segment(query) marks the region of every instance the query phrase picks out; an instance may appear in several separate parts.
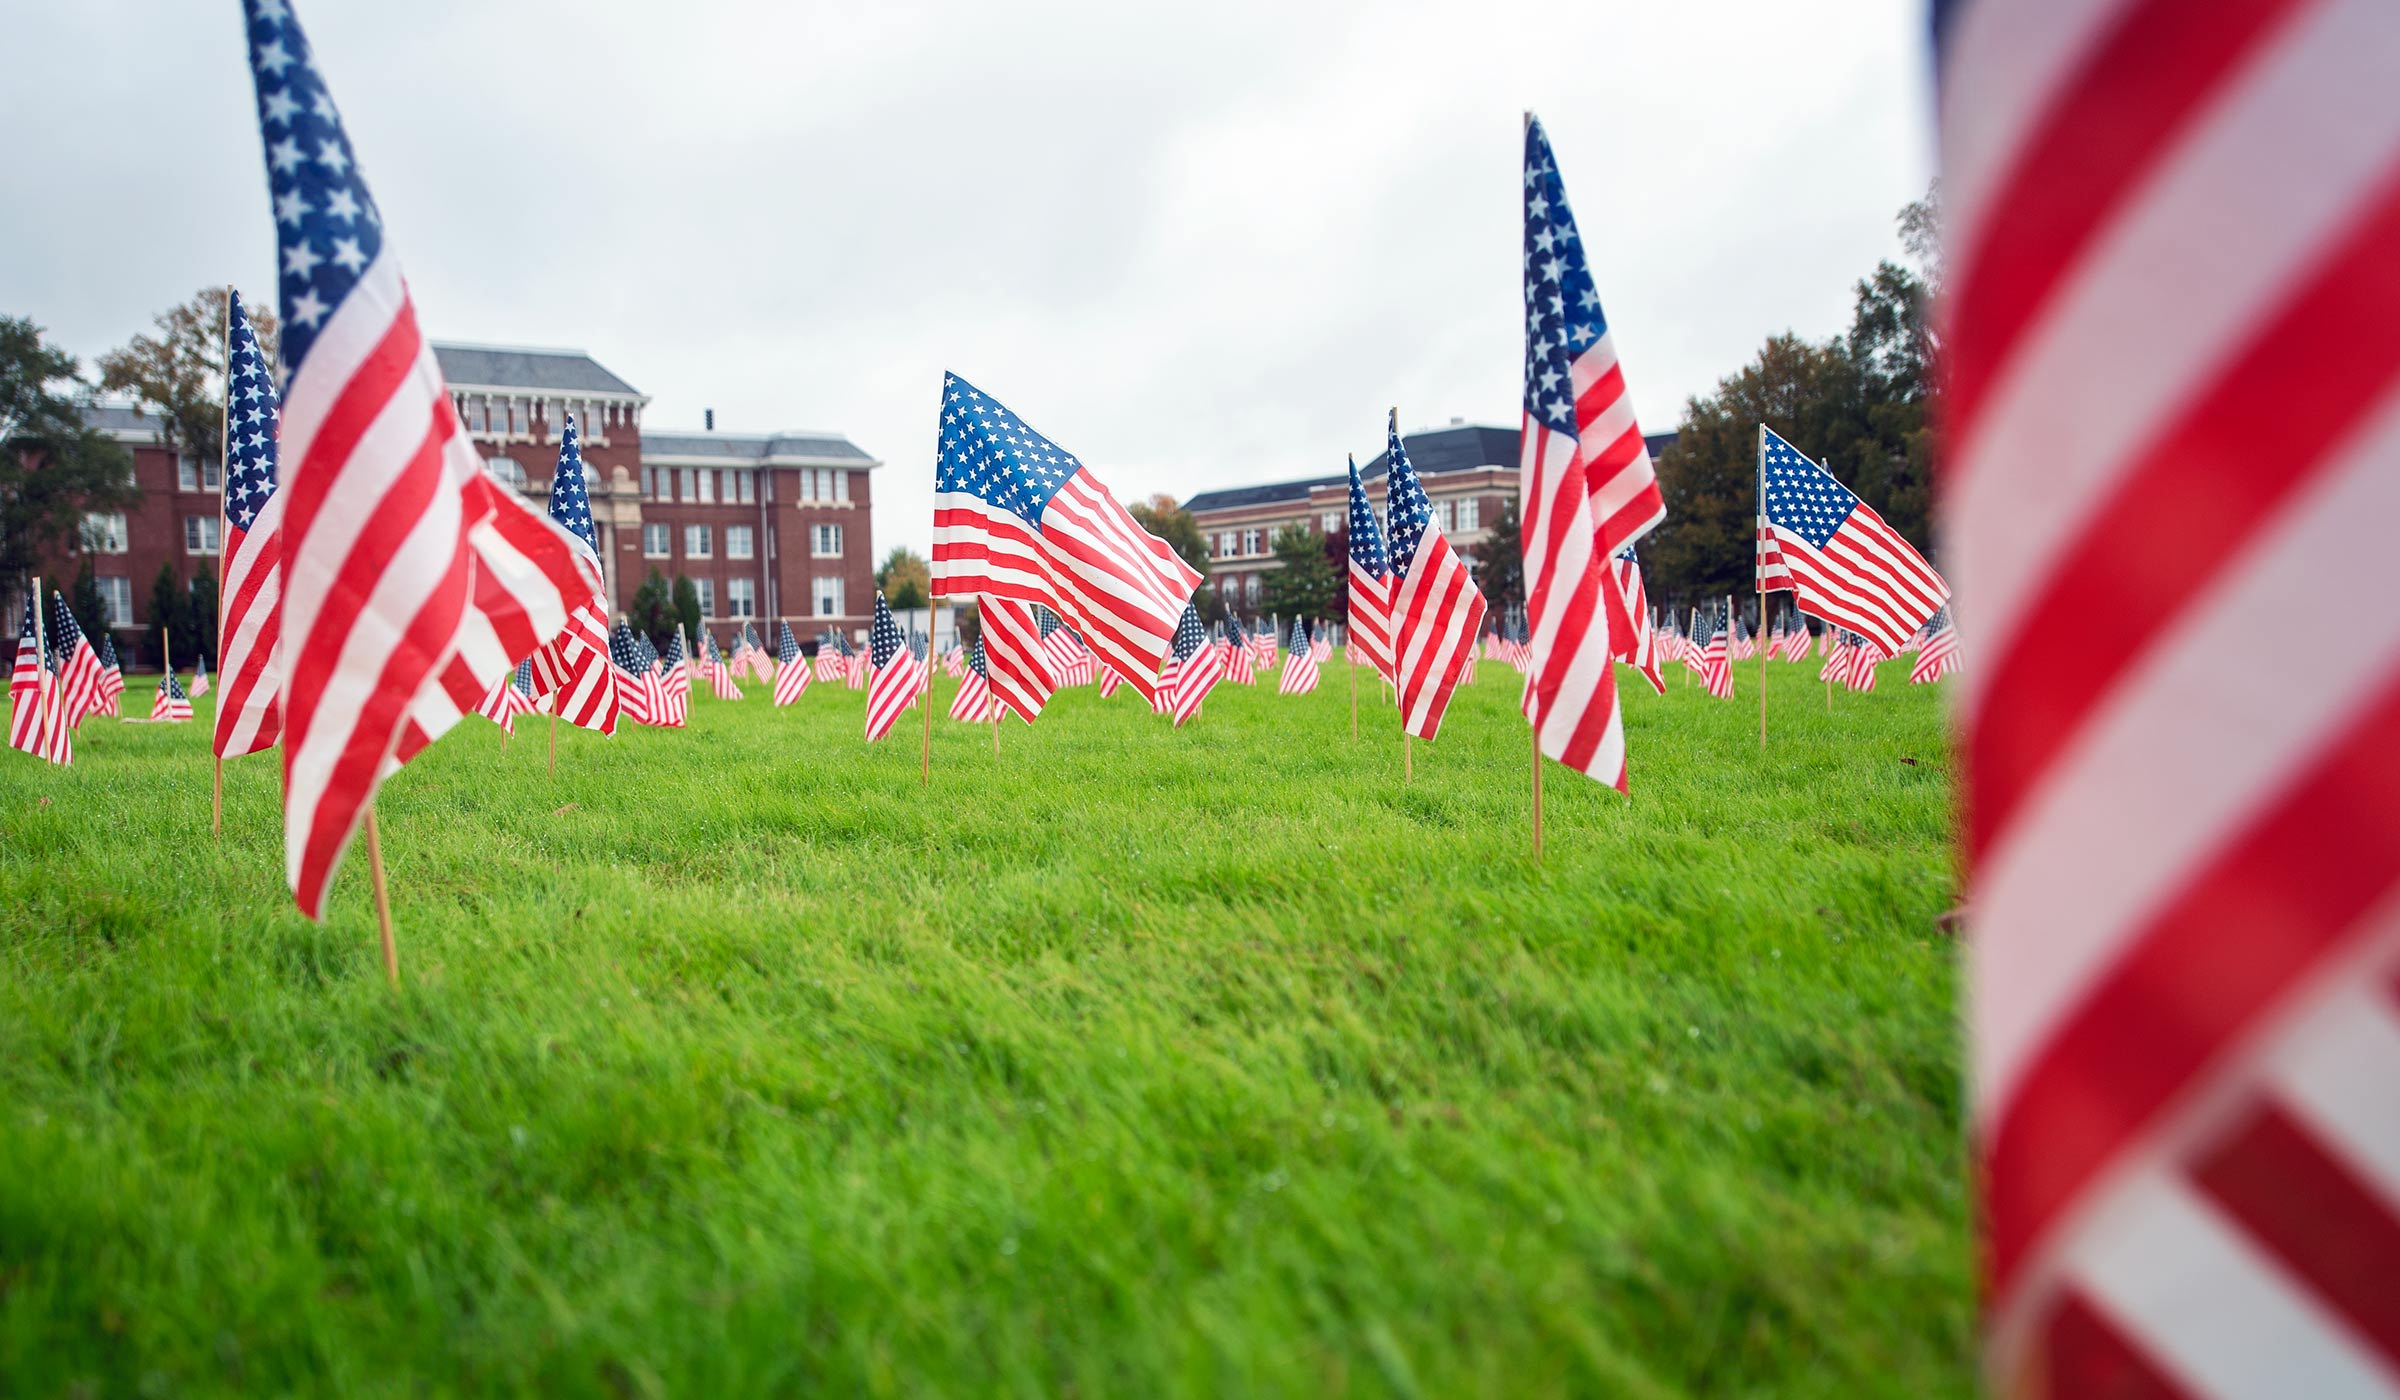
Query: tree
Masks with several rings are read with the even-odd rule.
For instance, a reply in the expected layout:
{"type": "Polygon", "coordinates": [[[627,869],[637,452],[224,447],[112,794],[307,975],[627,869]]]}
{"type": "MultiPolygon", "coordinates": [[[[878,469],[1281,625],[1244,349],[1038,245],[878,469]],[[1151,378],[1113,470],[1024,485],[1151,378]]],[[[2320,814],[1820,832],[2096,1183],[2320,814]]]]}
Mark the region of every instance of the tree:
{"type": "Polygon", "coordinates": [[[36,569],[78,537],[85,512],[120,508],[138,500],[129,452],[88,425],[74,390],[79,367],[76,358],[44,342],[41,328],[29,320],[0,316],[0,586],[21,592],[36,569]]]}
{"type": "Polygon", "coordinates": [[[1324,538],[1306,525],[1289,524],[1277,530],[1269,545],[1281,567],[1264,574],[1261,609],[1287,620],[1296,616],[1327,618],[1333,615],[1338,582],[1326,554],[1324,538]]]}
{"type": "MultiPolygon", "coordinates": [[[[225,364],[224,333],[229,294],[223,286],[205,287],[188,302],[161,313],[154,319],[157,335],[137,335],[124,346],[98,358],[102,389],[130,395],[160,420],[167,447],[212,461],[221,455],[225,364]]],[[[275,359],[276,324],[272,313],[262,307],[244,306],[269,364],[275,359]]]]}
{"type": "Polygon", "coordinates": [[[191,620],[189,596],[171,561],[161,565],[151,590],[149,632],[146,640],[156,641],[162,632],[171,639],[172,654],[187,664],[193,653],[194,633],[191,620]]]}
{"type": "Polygon", "coordinates": [[[629,610],[629,623],[636,631],[648,637],[663,651],[676,626],[677,618],[672,589],[659,569],[653,567],[634,595],[629,610]]]}
{"type": "Polygon", "coordinates": [[[1129,507],[1129,514],[1146,530],[1166,543],[1205,579],[1210,575],[1210,558],[1206,541],[1193,516],[1171,496],[1159,494],[1129,507]]]}
{"type": "Polygon", "coordinates": [[[1217,589],[1204,583],[1196,589],[1191,601],[1204,627],[1213,627],[1227,616],[1228,609],[1217,589]]]}
{"type": "Polygon", "coordinates": [[[1524,595],[1520,521],[1517,500],[1512,497],[1506,501],[1499,517],[1492,522],[1484,539],[1472,548],[1476,586],[1494,611],[1523,602],[1524,595]]]}
{"type": "Polygon", "coordinates": [[[196,571],[189,588],[189,616],[196,649],[214,664],[218,658],[218,585],[215,570],[205,564],[196,571]]]}
{"type": "Polygon", "coordinates": [[[925,558],[904,546],[895,546],[874,574],[877,586],[884,594],[887,604],[896,611],[929,607],[931,598],[929,565],[925,558]]]}
{"type": "Polygon", "coordinates": [[[105,604],[99,592],[91,559],[88,553],[82,560],[72,587],[67,596],[70,609],[97,647],[99,634],[106,629],[107,617],[105,604]]]}
{"type": "Polygon", "coordinates": [[[675,578],[672,590],[673,612],[673,624],[680,624],[684,629],[688,644],[696,646],[701,622],[701,616],[697,588],[689,578],[680,574],[675,578]]]}
{"type": "Polygon", "coordinates": [[[955,606],[953,614],[954,637],[958,645],[964,648],[971,648],[980,635],[980,615],[978,603],[967,602],[955,606]]]}

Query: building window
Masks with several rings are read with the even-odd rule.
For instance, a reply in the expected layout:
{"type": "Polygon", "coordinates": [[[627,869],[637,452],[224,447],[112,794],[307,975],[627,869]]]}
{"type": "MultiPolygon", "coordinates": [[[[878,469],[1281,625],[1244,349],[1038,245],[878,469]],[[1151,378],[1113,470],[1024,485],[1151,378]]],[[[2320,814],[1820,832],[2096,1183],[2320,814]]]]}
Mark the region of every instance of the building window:
{"type": "Polygon", "coordinates": [[[735,618],[750,618],[756,616],[756,580],[746,577],[738,577],[729,580],[727,585],[728,603],[728,615],[735,618]]]}
{"type": "Polygon", "coordinates": [[[642,542],[643,555],[647,558],[665,558],[670,556],[672,540],[671,526],[661,523],[647,523],[643,525],[642,542]]]}
{"type": "Polygon", "coordinates": [[[726,557],[730,559],[749,559],[754,557],[754,528],[749,526],[728,526],[725,534],[726,557]]]}
{"type": "Polygon", "coordinates": [[[713,579],[707,578],[694,579],[700,611],[703,618],[711,618],[715,617],[715,592],[713,579]]]}
{"type": "Polygon", "coordinates": [[[695,524],[685,526],[685,552],[687,556],[698,558],[710,557],[713,552],[712,530],[710,526],[695,524]]]}
{"type": "Polygon", "coordinates": [[[1242,532],[1242,555],[1255,555],[1262,552],[1263,534],[1262,530],[1253,529],[1242,532]]]}
{"type": "Polygon", "coordinates": [[[735,500],[741,504],[750,504],[756,501],[756,473],[746,470],[732,472],[735,489],[735,500]]]}
{"type": "Polygon", "coordinates": [[[1255,609],[1261,599],[1261,577],[1253,573],[1244,580],[1243,595],[1247,605],[1255,609]]]}
{"type": "Polygon", "coordinates": [[[693,475],[698,489],[695,500],[701,503],[714,503],[717,497],[716,487],[718,474],[713,470],[700,470],[693,475]]]}
{"type": "Polygon", "coordinates": [[[1472,531],[1479,528],[1480,500],[1475,498],[1459,500],[1456,505],[1456,518],[1457,528],[1461,531],[1472,531]]]}
{"type": "Polygon", "coordinates": [[[677,499],[688,502],[696,498],[695,472],[692,468],[679,469],[676,474],[679,480],[677,499]]]}
{"type": "Polygon", "coordinates": [[[185,547],[188,553],[213,555],[218,552],[220,543],[220,523],[218,517],[212,515],[206,516],[193,515],[184,517],[185,547]]]}
{"type": "Polygon", "coordinates": [[[1342,513],[1331,511],[1323,512],[1320,518],[1320,532],[1329,536],[1338,532],[1342,525],[1342,513]]]}
{"type": "Polygon", "coordinates": [[[485,469],[492,477],[518,491],[524,490],[527,482],[527,475],[522,465],[507,456],[490,458],[484,463],[485,469]]]}
{"type": "Polygon", "coordinates": [[[85,514],[82,529],[82,545],[86,552],[106,554],[122,554],[127,552],[127,529],[125,515],[114,512],[107,513],[93,512],[85,514]]]}
{"type": "Polygon", "coordinates": [[[645,500],[656,500],[660,498],[662,469],[644,466],[641,475],[641,498],[645,500]]]}
{"type": "Polygon", "coordinates": [[[178,488],[183,491],[218,490],[221,486],[221,463],[212,458],[203,458],[197,454],[185,453],[177,456],[178,488]]]}
{"type": "Polygon", "coordinates": [[[835,472],[836,500],[845,504],[851,500],[850,485],[851,474],[847,471],[835,472]]]}
{"type": "Polygon", "coordinates": [[[133,626],[131,580],[120,576],[99,576],[96,580],[105,610],[105,626],[112,628],[129,628],[133,626]]]}
{"type": "Polygon", "coordinates": [[[838,617],[846,615],[844,579],[839,576],[817,576],[814,581],[815,615],[821,617],[838,617]]]}
{"type": "Polygon", "coordinates": [[[812,554],[816,557],[840,557],[843,551],[842,526],[838,524],[816,524],[812,531],[812,554]]]}

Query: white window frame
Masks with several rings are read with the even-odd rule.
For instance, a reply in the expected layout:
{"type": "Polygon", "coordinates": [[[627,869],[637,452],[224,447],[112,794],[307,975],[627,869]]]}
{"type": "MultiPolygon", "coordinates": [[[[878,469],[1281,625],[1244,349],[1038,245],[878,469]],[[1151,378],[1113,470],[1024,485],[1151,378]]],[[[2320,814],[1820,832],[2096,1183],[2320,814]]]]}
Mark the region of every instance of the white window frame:
{"type": "Polygon", "coordinates": [[[221,463],[213,458],[203,457],[196,453],[184,452],[177,456],[177,482],[179,490],[189,492],[221,490],[221,463]]]}
{"type": "Polygon", "coordinates": [[[739,470],[732,473],[735,490],[732,500],[739,504],[754,504],[756,500],[756,473],[749,470],[739,470]]]}
{"type": "Polygon", "coordinates": [[[95,578],[105,610],[105,626],[112,629],[130,628],[134,625],[132,610],[132,586],[130,578],[111,575],[100,575],[95,578]]]}
{"type": "Polygon", "coordinates": [[[1320,515],[1320,532],[1329,536],[1338,532],[1341,527],[1342,513],[1334,511],[1326,511],[1320,515]]]}
{"type": "Polygon", "coordinates": [[[83,548],[88,554],[122,555],[129,551],[126,518],[122,512],[86,512],[81,536],[83,548]]]}
{"type": "Polygon", "coordinates": [[[706,524],[687,524],[684,531],[686,556],[693,558],[713,558],[713,528],[706,524]]]}
{"type": "Polygon", "coordinates": [[[1480,504],[1479,498],[1463,498],[1456,503],[1455,516],[1458,530],[1465,532],[1479,530],[1480,504]]]}
{"type": "Polygon", "coordinates": [[[191,554],[213,556],[221,549],[221,523],[216,515],[185,515],[184,520],[185,551],[191,554]]]}
{"type": "Polygon", "coordinates": [[[844,547],[843,528],[840,524],[819,522],[811,527],[811,558],[843,558],[844,547]]]}
{"type": "Polygon", "coordinates": [[[725,559],[749,560],[755,557],[755,528],[748,525],[728,525],[725,530],[725,559]]]}
{"type": "Polygon", "coordinates": [[[702,619],[711,619],[715,617],[715,597],[714,580],[706,577],[693,579],[702,619]]]}
{"type": "Polygon", "coordinates": [[[844,577],[837,575],[819,575],[814,578],[811,593],[812,605],[816,610],[814,615],[820,617],[846,617],[846,589],[844,577]]]}
{"type": "Polygon", "coordinates": [[[757,617],[757,580],[744,576],[737,576],[727,580],[727,615],[732,618],[747,619],[757,617]]]}
{"type": "Polygon", "coordinates": [[[715,503],[717,496],[717,472],[712,469],[702,469],[695,473],[698,493],[695,499],[698,503],[711,504],[715,503]]]}
{"type": "Polygon", "coordinates": [[[672,558],[673,534],[672,525],[652,522],[643,524],[642,551],[644,558],[672,558]],[[653,548],[654,539],[658,547],[653,548]]]}

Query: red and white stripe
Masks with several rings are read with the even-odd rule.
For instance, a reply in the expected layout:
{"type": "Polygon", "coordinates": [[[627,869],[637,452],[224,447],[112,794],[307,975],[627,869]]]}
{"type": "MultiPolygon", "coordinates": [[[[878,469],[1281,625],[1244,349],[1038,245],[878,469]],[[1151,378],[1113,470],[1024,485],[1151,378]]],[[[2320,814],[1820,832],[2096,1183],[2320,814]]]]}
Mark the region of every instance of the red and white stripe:
{"type": "Polygon", "coordinates": [[[1709,695],[1721,699],[1731,699],[1734,694],[1734,689],[1728,629],[1720,627],[1701,650],[1697,670],[1709,695]]]}
{"type": "MultiPolygon", "coordinates": [[[[1030,724],[1059,686],[1031,605],[1002,596],[986,595],[978,601],[989,686],[997,702],[1030,724]]],[[[1103,693],[1114,688],[1104,685],[1103,693]]]]}
{"type": "Polygon", "coordinates": [[[1217,648],[1203,645],[1190,657],[1182,661],[1175,677],[1170,710],[1175,726],[1179,728],[1199,712],[1208,693],[1224,677],[1224,661],[1217,648]]]}
{"type": "Polygon", "coordinates": [[[1577,369],[1578,425],[1595,447],[1556,431],[1529,412],[1521,414],[1521,543],[1526,592],[1527,670],[1520,708],[1539,735],[1543,755],[1622,791],[1627,787],[1626,753],[1612,661],[1619,647],[1613,636],[1627,605],[1601,537],[1586,471],[1586,456],[1623,440],[1627,427],[1641,441],[1606,335],[1597,343],[1611,373],[1593,384],[1593,415],[1583,413],[1583,370],[1577,369]]]}
{"type": "Polygon", "coordinates": [[[1939,680],[1943,676],[1962,670],[1955,627],[1944,623],[1923,640],[1911,669],[1909,680],[1913,684],[1928,684],[1939,680]]]}
{"type": "Polygon", "coordinates": [[[1761,516],[1757,523],[1756,581],[1761,593],[1791,589],[1799,606],[1810,614],[1870,638],[1887,654],[1896,654],[1927,617],[1949,600],[1949,586],[1915,549],[1861,499],[1822,549],[1761,516]]]}
{"type": "Polygon", "coordinates": [[[793,704],[807,691],[812,679],[811,669],[805,662],[796,658],[791,662],[784,664],[776,671],[773,683],[773,703],[779,707],[793,704]]]}
{"type": "Polygon", "coordinates": [[[1616,585],[1616,611],[1610,619],[1613,658],[1635,668],[1659,695],[1665,691],[1658,648],[1639,561],[1620,554],[1610,559],[1616,585]]]}
{"type": "Polygon", "coordinates": [[[148,717],[151,722],[189,722],[193,717],[193,709],[188,695],[180,692],[171,673],[162,677],[154,693],[153,705],[148,717]]]}
{"type": "Polygon", "coordinates": [[[890,663],[874,672],[868,687],[864,737],[870,742],[878,741],[889,733],[897,719],[917,701],[925,688],[920,684],[924,667],[911,650],[902,645],[894,654],[890,663]]]}
{"type": "Polygon", "coordinates": [[[37,631],[29,627],[19,635],[10,683],[11,709],[9,739],[10,747],[57,764],[71,763],[71,741],[66,724],[52,724],[53,674],[47,669],[37,631]]]}
{"type": "Polygon", "coordinates": [[[2385,0],[2243,0],[2207,6],[2148,0],[1979,0],[1944,16],[1943,125],[1950,245],[1947,525],[1979,662],[1953,689],[1965,727],[1974,899],[1971,1134],[1983,1184],[1990,1360],[1999,1385],[2053,1390],[2105,1372],[2131,1393],[2213,1397],[2400,1396],[2400,1121],[2391,1092],[2400,1060],[2400,615],[2332,600],[2379,597],[2383,548],[2400,495],[2400,134],[2400,14],[2385,0]],[[2288,638],[2311,659],[2305,686],[2267,667],[2227,664],[2263,635],[2288,638]]]}
{"type": "Polygon", "coordinates": [[[1388,575],[1377,579],[1354,556],[1347,564],[1347,644],[1359,660],[1365,662],[1387,681],[1393,677],[1392,610],[1393,581],[1388,575]]]}
{"type": "Polygon", "coordinates": [[[987,723],[994,717],[994,703],[989,685],[984,675],[978,672],[971,665],[964,668],[959,678],[960,684],[948,712],[948,718],[969,723],[987,723]]]}
{"type": "Polygon", "coordinates": [[[476,713],[498,725],[505,731],[513,734],[513,720],[516,715],[531,712],[535,709],[532,699],[514,685],[515,675],[513,670],[502,675],[476,707],[476,713]]]}
{"type": "Polygon", "coordinates": [[[247,530],[222,521],[225,574],[221,597],[220,648],[220,693],[213,721],[212,748],[218,757],[233,757],[273,748],[281,736],[280,689],[276,652],[280,620],[281,571],[279,530],[282,512],[281,490],[270,496],[247,530]]]}
{"type": "MultiPolygon", "coordinates": [[[[1304,644],[1290,649],[1278,681],[1278,693],[1284,695],[1306,694],[1316,689],[1320,678],[1320,672],[1311,647],[1304,644]]],[[[1429,529],[1426,539],[1429,548],[1436,536],[1429,529]]]]}

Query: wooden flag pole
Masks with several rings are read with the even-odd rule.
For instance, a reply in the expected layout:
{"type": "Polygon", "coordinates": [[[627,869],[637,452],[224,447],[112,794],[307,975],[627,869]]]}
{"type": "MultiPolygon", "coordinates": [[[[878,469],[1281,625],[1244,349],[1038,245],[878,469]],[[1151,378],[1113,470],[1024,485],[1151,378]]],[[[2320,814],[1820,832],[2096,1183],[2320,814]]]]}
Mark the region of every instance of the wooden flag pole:
{"type": "Polygon", "coordinates": [[[932,652],[929,629],[927,664],[928,685],[920,698],[924,713],[923,739],[921,749],[921,787],[929,789],[930,779],[930,748],[932,697],[930,674],[932,652]]]}
{"type": "Polygon", "coordinates": [[[37,686],[34,701],[41,706],[37,724],[37,748],[46,756],[50,752],[51,722],[57,708],[55,688],[48,699],[42,699],[41,692],[48,679],[48,654],[44,620],[45,604],[41,596],[42,578],[37,575],[31,578],[34,639],[36,644],[37,686]]]}
{"type": "Polygon", "coordinates": [[[1759,742],[1762,753],[1766,749],[1767,729],[1766,688],[1768,649],[1766,644],[1767,636],[1768,594],[1760,593],[1761,613],[1757,636],[1759,664],[1759,742]]]}
{"type": "Polygon", "coordinates": [[[162,687],[172,681],[173,673],[171,646],[171,632],[166,622],[162,619],[160,626],[162,637],[162,658],[164,663],[162,687]]]}
{"type": "Polygon", "coordinates": [[[395,943],[389,905],[386,873],[380,850],[379,830],[374,805],[370,801],[365,813],[365,837],[383,961],[388,983],[394,993],[400,992],[400,982],[395,943]]]}
{"type": "MultiPolygon", "coordinates": [[[[223,390],[220,406],[220,537],[216,559],[217,579],[216,615],[221,645],[224,607],[224,545],[227,522],[227,468],[229,464],[229,418],[232,374],[230,336],[230,312],[235,290],[229,283],[218,343],[225,355],[223,390]]],[[[215,750],[212,721],[212,838],[221,838],[222,774],[223,758],[215,750]]],[[[222,703],[223,691],[220,683],[218,705],[222,703]]]]}

